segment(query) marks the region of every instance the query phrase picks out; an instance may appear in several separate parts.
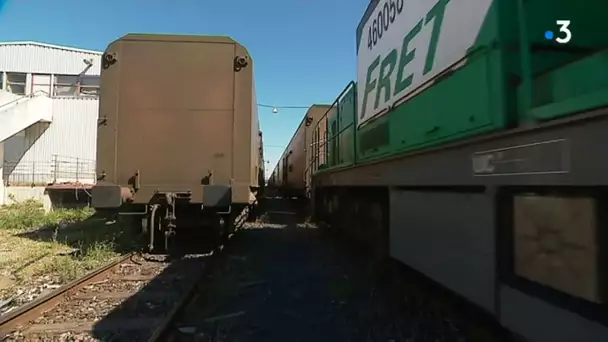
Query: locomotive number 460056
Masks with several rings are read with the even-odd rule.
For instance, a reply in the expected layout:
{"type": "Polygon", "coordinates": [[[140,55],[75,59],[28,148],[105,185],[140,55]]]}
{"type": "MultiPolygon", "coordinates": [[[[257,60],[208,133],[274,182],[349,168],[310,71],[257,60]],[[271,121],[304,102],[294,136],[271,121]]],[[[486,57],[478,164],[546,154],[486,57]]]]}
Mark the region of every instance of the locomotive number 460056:
{"type": "Polygon", "coordinates": [[[395,21],[396,17],[402,13],[404,4],[404,0],[390,0],[383,4],[382,10],[378,12],[377,16],[373,20],[371,24],[368,29],[368,40],[367,45],[370,50],[376,45],[378,41],[382,38],[383,34],[389,30],[391,24],[395,21]]]}

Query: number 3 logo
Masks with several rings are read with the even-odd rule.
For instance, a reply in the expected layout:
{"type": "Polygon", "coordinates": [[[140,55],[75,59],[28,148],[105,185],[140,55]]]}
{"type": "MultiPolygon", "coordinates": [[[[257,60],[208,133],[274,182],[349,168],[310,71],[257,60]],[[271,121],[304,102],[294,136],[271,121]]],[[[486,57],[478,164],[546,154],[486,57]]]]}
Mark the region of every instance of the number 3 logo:
{"type": "Polygon", "coordinates": [[[568,43],[571,39],[572,35],[570,30],[568,28],[570,24],[570,20],[558,20],[556,21],[557,25],[560,25],[560,32],[561,32],[565,33],[565,37],[561,38],[560,37],[556,38],[556,42],[562,44],[568,43]]]}

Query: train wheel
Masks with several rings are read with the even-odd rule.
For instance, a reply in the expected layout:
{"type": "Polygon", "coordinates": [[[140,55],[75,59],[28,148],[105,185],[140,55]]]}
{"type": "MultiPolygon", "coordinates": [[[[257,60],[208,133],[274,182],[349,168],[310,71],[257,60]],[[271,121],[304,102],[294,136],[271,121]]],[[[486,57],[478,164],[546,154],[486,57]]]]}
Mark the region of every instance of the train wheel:
{"type": "Polygon", "coordinates": [[[260,203],[258,199],[258,202],[250,205],[246,208],[247,212],[246,221],[248,222],[252,222],[256,221],[257,218],[259,213],[260,203]]]}
{"type": "Polygon", "coordinates": [[[233,215],[225,215],[224,217],[223,215],[222,234],[223,236],[227,237],[227,236],[235,231],[234,219],[233,215]]]}
{"type": "Polygon", "coordinates": [[[136,234],[138,242],[145,244],[145,240],[148,235],[149,226],[148,228],[149,222],[147,214],[146,216],[143,216],[138,220],[137,221],[139,224],[138,230],[136,234]]]}
{"type": "Polygon", "coordinates": [[[177,252],[175,248],[176,242],[175,232],[174,230],[163,227],[162,232],[163,230],[163,243],[164,241],[163,247],[164,251],[168,254],[172,254],[175,252],[177,252]]]}
{"type": "Polygon", "coordinates": [[[139,216],[129,215],[120,215],[119,218],[120,223],[123,224],[126,229],[128,229],[129,233],[135,236],[142,234],[143,219],[139,216]]]}
{"type": "Polygon", "coordinates": [[[118,211],[114,209],[96,209],[95,212],[95,216],[96,216],[103,219],[106,223],[111,223],[117,221],[118,215],[118,211]]]}
{"type": "Polygon", "coordinates": [[[226,220],[221,216],[219,215],[215,215],[217,216],[213,218],[213,222],[211,226],[211,239],[213,240],[214,244],[217,243],[221,243],[224,241],[228,234],[225,233],[225,224],[226,220]]]}

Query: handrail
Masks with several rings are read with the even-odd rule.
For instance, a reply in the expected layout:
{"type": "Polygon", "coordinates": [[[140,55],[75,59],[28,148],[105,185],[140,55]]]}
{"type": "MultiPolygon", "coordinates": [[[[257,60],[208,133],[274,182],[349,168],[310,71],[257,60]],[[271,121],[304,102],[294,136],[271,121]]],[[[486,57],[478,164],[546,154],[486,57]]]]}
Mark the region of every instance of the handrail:
{"type": "Polygon", "coordinates": [[[354,81],[350,81],[347,85],[330,106],[330,109],[327,110],[324,115],[320,117],[314,128],[316,129],[323,119],[326,118],[330,111],[333,109],[334,105],[338,104],[339,106],[339,101],[351,86],[355,86],[355,82],[354,81]]]}
{"type": "Polygon", "coordinates": [[[6,103],[0,105],[0,110],[2,110],[2,108],[19,101],[25,99],[32,98],[38,95],[43,94],[47,96],[49,96],[49,93],[43,90],[37,90],[36,92],[18,97],[19,98],[10,101],[6,103]]]}
{"type": "MultiPolygon", "coordinates": [[[[355,81],[350,81],[334,101],[326,112],[320,118],[315,125],[313,131],[314,136],[313,141],[310,145],[311,149],[314,145],[314,151],[311,155],[304,172],[307,178],[311,178],[313,173],[317,171],[320,165],[316,165],[318,163],[321,156],[321,148],[326,147],[330,141],[332,141],[349,128],[355,126],[355,122],[352,123],[343,128],[331,136],[329,134],[327,125],[328,121],[327,120],[329,113],[333,111],[336,107],[338,118],[340,115],[340,102],[344,96],[351,88],[356,86],[355,81]],[[319,128],[321,124],[326,124],[324,138],[320,137],[320,132],[319,128]],[[317,169],[313,170],[315,165],[317,166],[317,169]]],[[[327,160],[327,148],[323,151],[323,155],[327,160]]],[[[355,92],[353,101],[356,103],[356,94],[355,92]]]]}
{"type": "MultiPolygon", "coordinates": [[[[349,128],[355,126],[355,123],[353,122],[337,132],[332,136],[325,139],[322,139],[315,143],[316,142],[309,144],[310,149],[311,147],[312,149],[314,145],[319,145],[314,148],[319,148],[323,146],[325,146],[331,141],[338,137],[338,136],[344,132],[349,128]]],[[[305,171],[309,169],[312,164],[312,162],[311,162],[305,171]]]]}

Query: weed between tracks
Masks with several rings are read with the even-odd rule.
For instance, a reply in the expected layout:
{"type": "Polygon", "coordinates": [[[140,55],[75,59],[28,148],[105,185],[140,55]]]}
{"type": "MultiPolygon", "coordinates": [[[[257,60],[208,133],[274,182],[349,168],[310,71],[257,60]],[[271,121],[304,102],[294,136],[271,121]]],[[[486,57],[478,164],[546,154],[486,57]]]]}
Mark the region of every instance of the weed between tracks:
{"type": "Polygon", "coordinates": [[[41,204],[37,201],[30,200],[19,203],[0,207],[0,314],[33,299],[42,293],[76,278],[91,270],[104,264],[121,253],[134,247],[134,241],[125,224],[120,221],[111,225],[106,225],[104,220],[93,216],[94,212],[91,208],[77,209],[61,209],[45,213],[41,204]]]}

